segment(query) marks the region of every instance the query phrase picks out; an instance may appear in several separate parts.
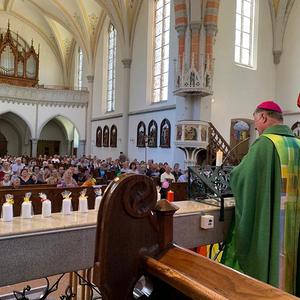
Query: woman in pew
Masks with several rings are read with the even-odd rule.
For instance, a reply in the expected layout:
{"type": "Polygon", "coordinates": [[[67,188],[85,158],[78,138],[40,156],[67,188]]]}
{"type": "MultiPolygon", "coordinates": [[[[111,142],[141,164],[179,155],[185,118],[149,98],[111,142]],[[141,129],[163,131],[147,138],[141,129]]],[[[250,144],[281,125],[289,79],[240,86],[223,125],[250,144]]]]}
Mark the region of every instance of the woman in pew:
{"type": "Polygon", "coordinates": [[[63,177],[61,181],[57,186],[58,187],[67,188],[72,187],[76,187],[78,186],[77,183],[73,177],[73,173],[71,169],[69,167],[64,173],[63,177]]]}
{"type": "Polygon", "coordinates": [[[23,168],[21,171],[19,178],[20,180],[20,184],[22,185],[35,184],[35,182],[29,173],[27,168],[23,168]]]}
{"type": "Polygon", "coordinates": [[[0,183],[1,186],[10,186],[12,185],[11,178],[10,174],[4,174],[3,179],[0,183]]]}

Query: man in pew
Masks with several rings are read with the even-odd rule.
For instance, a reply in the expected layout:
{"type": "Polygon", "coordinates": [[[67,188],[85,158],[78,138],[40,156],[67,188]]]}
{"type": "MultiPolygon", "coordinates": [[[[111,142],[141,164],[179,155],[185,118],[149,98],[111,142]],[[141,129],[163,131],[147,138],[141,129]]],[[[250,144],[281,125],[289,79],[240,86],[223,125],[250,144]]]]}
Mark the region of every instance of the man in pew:
{"type": "Polygon", "coordinates": [[[253,115],[256,129],[260,136],[254,143],[242,161],[231,173],[231,186],[236,200],[235,217],[235,224],[227,241],[222,259],[225,264],[258,279],[300,297],[300,239],[299,235],[300,223],[300,140],[296,138],[288,126],[283,125],[282,109],[274,101],[266,101],[258,105],[253,115]]]}

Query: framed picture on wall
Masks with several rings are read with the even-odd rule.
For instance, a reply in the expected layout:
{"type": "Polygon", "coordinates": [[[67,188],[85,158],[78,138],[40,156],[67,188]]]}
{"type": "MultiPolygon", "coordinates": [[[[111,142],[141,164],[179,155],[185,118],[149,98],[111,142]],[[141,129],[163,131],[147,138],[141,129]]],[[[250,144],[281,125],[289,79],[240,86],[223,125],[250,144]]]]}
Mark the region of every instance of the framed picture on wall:
{"type": "Polygon", "coordinates": [[[111,126],[110,137],[110,147],[116,148],[117,146],[117,127],[114,125],[111,126]]]}
{"type": "Polygon", "coordinates": [[[103,131],[103,146],[105,147],[109,147],[109,129],[107,125],[105,125],[103,131]]]}
{"type": "Polygon", "coordinates": [[[157,124],[155,120],[151,120],[148,126],[148,147],[154,148],[157,147],[157,134],[158,128],[157,124]]]}
{"type": "Polygon", "coordinates": [[[96,135],[96,147],[102,147],[102,129],[100,125],[98,128],[97,126],[96,135]]]}
{"type": "Polygon", "coordinates": [[[140,121],[138,124],[137,129],[137,147],[145,147],[146,145],[145,146],[146,131],[146,127],[144,122],[140,121]]]}
{"type": "Polygon", "coordinates": [[[170,141],[171,131],[171,127],[170,123],[168,119],[163,119],[160,126],[160,147],[165,148],[170,148],[170,141]]]}

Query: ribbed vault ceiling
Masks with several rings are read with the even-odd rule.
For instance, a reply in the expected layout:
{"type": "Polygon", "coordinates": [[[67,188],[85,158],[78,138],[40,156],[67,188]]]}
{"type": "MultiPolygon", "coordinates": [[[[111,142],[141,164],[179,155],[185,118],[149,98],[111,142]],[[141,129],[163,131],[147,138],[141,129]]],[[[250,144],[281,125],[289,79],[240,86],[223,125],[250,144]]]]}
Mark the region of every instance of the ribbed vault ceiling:
{"type": "Polygon", "coordinates": [[[108,16],[117,29],[123,51],[124,58],[129,58],[131,55],[132,38],[137,17],[142,1],[143,0],[0,0],[0,16],[5,14],[13,16],[30,26],[37,32],[52,49],[62,65],[66,77],[70,59],[70,55],[76,42],[80,45],[83,50],[89,70],[90,75],[94,73],[93,67],[96,50],[100,33],[105,20],[108,16]]]}

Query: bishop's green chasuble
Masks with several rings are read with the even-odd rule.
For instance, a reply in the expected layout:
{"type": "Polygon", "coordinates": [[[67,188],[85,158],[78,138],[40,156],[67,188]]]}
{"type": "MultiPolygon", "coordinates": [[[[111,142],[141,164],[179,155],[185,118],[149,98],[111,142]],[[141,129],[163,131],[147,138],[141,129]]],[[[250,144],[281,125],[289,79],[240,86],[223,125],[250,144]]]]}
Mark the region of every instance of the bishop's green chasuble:
{"type": "Polygon", "coordinates": [[[265,130],[264,134],[259,137],[251,147],[249,151],[240,164],[231,173],[231,185],[236,201],[235,218],[225,248],[222,258],[222,262],[231,267],[253,277],[283,289],[292,294],[300,295],[300,254],[299,239],[300,217],[300,140],[295,137],[287,126],[281,125],[276,125],[265,130]]]}

